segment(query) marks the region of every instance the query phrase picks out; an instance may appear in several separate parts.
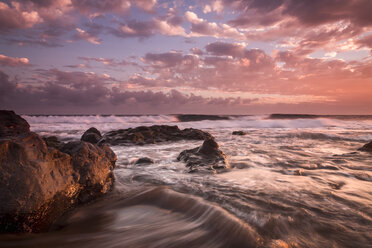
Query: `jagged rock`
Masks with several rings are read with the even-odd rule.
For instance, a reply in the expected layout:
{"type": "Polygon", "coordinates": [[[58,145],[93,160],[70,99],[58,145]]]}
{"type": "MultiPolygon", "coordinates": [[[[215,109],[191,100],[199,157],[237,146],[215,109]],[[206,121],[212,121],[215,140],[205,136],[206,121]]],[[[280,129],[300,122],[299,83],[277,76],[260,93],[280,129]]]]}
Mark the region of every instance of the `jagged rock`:
{"type": "Polygon", "coordinates": [[[101,135],[100,131],[93,127],[92,127],[85,131],[81,138],[81,141],[90,142],[88,143],[96,144],[102,139],[102,135],[101,135]]]}
{"type": "Polygon", "coordinates": [[[144,126],[133,128],[117,130],[106,133],[103,137],[104,142],[113,145],[136,145],[153,144],[161,142],[169,141],[192,140],[202,140],[213,137],[210,134],[197,129],[188,128],[181,130],[177,126],[157,125],[148,127],[144,126]]]}
{"type": "Polygon", "coordinates": [[[79,203],[88,201],[103,194],[109,190],[113,181],[112,170],[115,165],[116,156],[108,146],[101,147],[81,141],[67,143],[59,150],[51,146],[47,146],[45,141],[36,134],[29,131],[29,126],[27,122],[13,112],[0,111],[0,121],[6,118],[7,122],[0,122],[1,133],[0,140],[0,232],[37,232],[47,230],[53,221],[73,206],[79,203]]]}
{"type": "Polygon", "coordinates": [[[150,158],[146,157],[141,157],[143,158],[140,158],[133,163],[137,165],[153,164],[154,162],[154,160],[150,158]]]}
{"type": "Polygon", "coordinates": [[[248,134],[246,132],[242,131],[234,131],[233,130],[232,135],[241,135],[242,136],[248,134]]]}
{"type": "Polygon", "coordinates": [[[359,150],[363,151],[372,152],[372,141],[366,144],[362,147],[357,150],[359,150]]]}
{"type": "Polygon", "coordinates": [[[211,170],[215,172],[217,168],[218,169],[224,169],[229,168],[229,164],[224,153],[219,149],[219,145],[214,141],[216,140],[212,139],[207,139],[203,142],[202,146],[187,150],[182,151],[177,158],[177,160],[185,162],[187,167],[189,167],[189,172],[194,172],[203,169],[211,170]]]}

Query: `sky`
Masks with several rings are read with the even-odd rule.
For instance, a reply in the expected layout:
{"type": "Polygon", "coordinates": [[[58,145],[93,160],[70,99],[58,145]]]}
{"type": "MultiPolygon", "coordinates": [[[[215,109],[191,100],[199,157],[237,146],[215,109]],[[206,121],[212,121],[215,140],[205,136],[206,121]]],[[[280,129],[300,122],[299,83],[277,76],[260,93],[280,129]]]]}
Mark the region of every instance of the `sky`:
{"type": "Polygon", "coordinates": [[[337,114],[372,114],[372,0],[201,0],[197,1],[177,0],[173,1],[157,0],[0,0],[0,109],[11,109],[23,114],[169,114],[182,113],[205,114],[258,114],[281,113],[337,114]]]}

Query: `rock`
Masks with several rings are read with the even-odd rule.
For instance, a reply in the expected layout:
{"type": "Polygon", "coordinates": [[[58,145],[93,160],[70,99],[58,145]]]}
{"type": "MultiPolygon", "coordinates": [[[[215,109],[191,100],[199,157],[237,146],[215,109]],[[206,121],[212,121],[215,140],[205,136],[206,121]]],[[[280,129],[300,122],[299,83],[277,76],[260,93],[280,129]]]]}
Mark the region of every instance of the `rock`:
{"type": "Polygon", "coordinates": [[[242,131],[234,131],[233,130],[232,135],[241,135],[242,136],[248,134],[246,132],[242,131]]]}
{"type": "Polygon", "coordinates": [[[14,111],[0,110],[0,137],[7,137],[20,134],[29,133],[30,131],[30,127],[26,120],[25,120],[21,117],[20,116],[15,114],[14,111]]]}
{"type": "Polygon", "coordinates": [[[154,162],[154,160],[150,158],[146,157],[141,157],[143,158],[140,158],[133,163],[137,165],[153,164],[154,162]]]}
{"type": "Polygon", "coordinates": [[[218,145],[214,139],[210,138],[205,140],[201,146],[196,148],[182,151],[177,158],[178,161],[186,162],[186,166],[189,167],[189,172],[194,172],[203,169],[211,170],[215,172],[217,168],[218,169],[224,169],[229,168],[229,164],[224,153],[220,150],[218,145]]]}
{"type": "Polygon", "coordinates": [[[88,143],[96,144],[102,139],[102,135],[101,135],[100,131],[93,127],[92,127],[85,131],[81,138],[81,141],[90,142],[88,143]]]}
{"type": "Polygon", "coordinates": [[[181,115],[176,115],[176,118],[181,122],[191,122],[195,121],[212,120],[227,120],[231,119],[227,116],[213,115],[204,115],[186,114],[179,114],[181,115]]]}
{"type": "Polygon", "coordinates": [[[372,141],[366,144],[362,147],[357,150],[363,151],[372,152],[372,141]]]}
{"type": "Polygon", "coordinates": [[[113,145],[136,145],[153,144],[161,142],[169,141],[192,140],[202,140],[213,137],[210,134],[197,129],[188,128],[181,130],[177,126],[157,125],[148,127],[144,126],[133,128],[117,130],[106,133],[103,137],[104,142],[113,145]]]}
{"type": "MultiPolygon", "coordinates": [[[[0,120],[7,119],[10,124],[9,120],[16,120],[16,125],[4,132],[9,127],[1,120],[0,154],[0,232],[38,232],[47,230],[52,223],[69,209],[79,203],[85,202],[106,193],[110,188],[113,182],[112,171],[115,165],[116,156],[109,147],[104,145],[100,147],[89,143],[79,141],[67,143],[59,150],[51,146],[47,146],[46,142],[36,134],[30,131],[27,122],[13,112],[0,111],[0,120]]],[[[48,138],[54,142],[59,143],[53,138],[48,138]]]]}
{"type": "Polygon", "coordinates": [[[62,148],[61,151],[71,156],[71,161],[75,172],[78,176],[78,182],[81,188],[79,199],[82,203],[91,200],[100,195],[107,193],[113,183],[113,171],[117,157],[113,151],[108,146],[104,145],[100,147],[87,142],[77,141],[66,143],[62,148]]]}
{"type": "Polygon", "coordinates": [[[63,147],[64,143],[58,140],[59,139],[55,136],[47,136],[49,137],[44,137],[42,138],[48,147],[52,147],[58,150],[59,150],[63,147]]]}

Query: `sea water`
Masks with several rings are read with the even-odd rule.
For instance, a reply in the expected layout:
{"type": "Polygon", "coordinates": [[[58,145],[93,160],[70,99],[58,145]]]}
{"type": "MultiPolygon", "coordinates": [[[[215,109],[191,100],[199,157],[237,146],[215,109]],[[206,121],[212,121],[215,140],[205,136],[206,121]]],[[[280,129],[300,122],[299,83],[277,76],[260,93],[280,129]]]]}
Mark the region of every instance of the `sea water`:
{"type": "Polygon", "coordinates": [[[20,235],[0,235],[0,247],[372,247],[372,154],[357,150],[372,139],[372,116],[314,116],[310,118],[271,118],[267,116],[230,116],[226,119],[179,122],[175,115],[126,116],[98,116],[22,116],[30,123],[32,131],[44,136],[57,136],[63,141],[78,140],[87,128],[95,127],[102,132],[146,125],[178,125],[181,129],[191,127],[212,133],[233,168],[224,173],[189,173],[184,163],[175,160],[181,151],[199,146],[203,141],[180,141],[138,146],[112,146],[118,157],[117,165],[114,171],[115,179],[114,189],[102,199],[74,210],[59,220],[48,233],[20,235]],[[149,165],[135,165],[134,161],[141,157],[151,157],[156,163],[149,165]],[[236,130],[247,132],[244,136],[231,135],[236,130]]]}

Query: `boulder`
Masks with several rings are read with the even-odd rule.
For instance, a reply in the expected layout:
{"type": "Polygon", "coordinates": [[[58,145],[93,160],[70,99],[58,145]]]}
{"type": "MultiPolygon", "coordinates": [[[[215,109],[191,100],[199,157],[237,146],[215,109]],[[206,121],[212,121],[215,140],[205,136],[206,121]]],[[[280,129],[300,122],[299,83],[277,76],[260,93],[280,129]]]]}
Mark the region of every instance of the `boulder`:
{"type": "Polygon", "coordinates": [[[139,165],[152,164],[154,163],[154,160],[150,158],[146,157],[141,157],[143,158],[140,158],[134,162],[135,165],[139,165]]]}
{"type": "Polygon", "coordinates": [[[359,150],[363,151],[372,152],[372,141],[366,144],[362,147],[357,150],[359,150]]]}
{"type": "Polygon", "coordinates": [[[90,142],[88,143],[96,144],[102,139],[102,135],[101,135],[100,131],[93,127],[92,127],[85,131],[81,138],[81,141],[90,142]]]}
{"type": "Polygon", "coordinates": [[[219,146],[214,139],[210,138],[205,140],[201,146],[196,148],[182,151],[177,158],[177,160],[185,162],[187,167],[189,167],[189,172],[193,172],[201,170],[211,170],[214,172],[219,169],[224,169],[229,168],[229,164],[224,153],[219,149],[219,146]]]}
{"type": "Polygon", "coordinates": [[[238,135],[242,136],[248,134],[246,132],[242,131],[234,131],[233,130],[232,135],[238,135]]]}
{"type": "Polygon", "coordinates": [[[106,133],[103,137],[103,142],[107,143],[111,145],[136,145],[153,144],[161,142],[169,141],[192,140],[202,140],[213,137],[209,133],[196,129],[188,128],[181,130],[177,126],[159,125],[154,125],[149,127],[143,126],[133,128],[117,130],[106,133]]]}
{"type": "Polygon", "coordinates": [[[113,182],[112,171],[115,165],[116,156],[109,147],[105,146],[100,147],[89,143],[79,141],[65,144],[59,150],[52,146],[47,146],[46,142],[36,134],[29,131],[29,126],[27,122],[13,112],[0,111],[0,120],[6,119],[7,122],[0,121],[1,127],[0,150],[0,232],[35,232],[46,231],[55,220],[76,204],[82,203],[104,194],[109,190],[113,182]]]}
{"type": "Polygon", "coordinates": [[[0,137],[6,137],[20,134],[27,133],[30,131],[30,127],[26,120],[25,120],[21,117],[20,116],[15,114],[14,111],[0,110],[0,137]]]}

